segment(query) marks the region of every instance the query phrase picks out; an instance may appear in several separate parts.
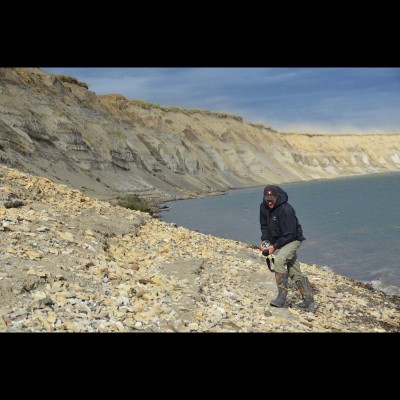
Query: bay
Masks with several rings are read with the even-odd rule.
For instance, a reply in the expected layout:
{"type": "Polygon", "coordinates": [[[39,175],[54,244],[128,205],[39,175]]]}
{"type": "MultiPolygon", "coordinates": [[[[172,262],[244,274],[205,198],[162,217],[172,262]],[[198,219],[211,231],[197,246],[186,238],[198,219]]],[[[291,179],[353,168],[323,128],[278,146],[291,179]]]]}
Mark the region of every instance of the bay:
{"type": "MultiPolygon", "coordinates": [[[[400,173],[394,172],[313,181],[279,184],[288,194],[290,204],[294,207],[306,238],[298,252],[300,261],[309,264],[316,264],[322,268],[328,268],[339,274],[370,284],[388,294],[400,295],[400,173]]],[[[264,186],[235,190],[230,190],[219,196],[211,196],[187,200],[180,200],[164,203],[169,208],[159,213],[160,219],[203,233],[256,245],[260,245],[259,206],[262,200],[264,186]]]]}

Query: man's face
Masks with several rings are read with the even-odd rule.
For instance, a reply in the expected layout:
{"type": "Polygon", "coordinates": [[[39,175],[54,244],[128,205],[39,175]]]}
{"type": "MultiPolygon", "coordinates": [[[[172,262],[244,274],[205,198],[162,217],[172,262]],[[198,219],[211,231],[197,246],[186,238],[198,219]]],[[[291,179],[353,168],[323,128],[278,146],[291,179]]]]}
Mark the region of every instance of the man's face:
{"type": "Polygon", "coordinates": [[[271,209],[275,206],[277,199],[278,198],[272,198],[274,199],[265,200],[265,202],[270,209],[271,209]]]}

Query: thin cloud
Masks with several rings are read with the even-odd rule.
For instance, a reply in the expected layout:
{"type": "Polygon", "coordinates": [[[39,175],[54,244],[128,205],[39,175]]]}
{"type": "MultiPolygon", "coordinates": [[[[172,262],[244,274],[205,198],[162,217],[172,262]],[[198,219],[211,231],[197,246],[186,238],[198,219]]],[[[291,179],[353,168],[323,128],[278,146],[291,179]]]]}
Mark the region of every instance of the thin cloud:
{"type": "Polygon", "coordinates": [[[118,93],[130,99],[142,99],[163,105],[202,109],[233,114],[242,116],[246,121],[263,123],[279,130],[302,131],[314,132],[320,129],[331,132],[365,131],[400,132],[400,68],[394,68],[52,68],[42,68],[46,71],[59,74],[71,75],[88,84],[90,89],[98,94],[118,93]]]}

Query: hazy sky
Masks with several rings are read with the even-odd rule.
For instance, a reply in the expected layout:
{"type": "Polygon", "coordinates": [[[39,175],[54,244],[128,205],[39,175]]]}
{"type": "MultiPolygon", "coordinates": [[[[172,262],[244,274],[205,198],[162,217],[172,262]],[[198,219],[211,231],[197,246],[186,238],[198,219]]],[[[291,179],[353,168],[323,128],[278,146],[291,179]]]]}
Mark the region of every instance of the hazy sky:
{"type": "Polygon", "coordinates": [[[400,132],[400,68],[42,68],[44,71],[72,76],[88,84],[90,90],[98,94],[119,93],[129,99],[141,99],[167,106],[175,106],[229,113],[242,116],[246,122],[263,123],[275,129],[285,131],[354,133],[355,132],[400,132]]]}

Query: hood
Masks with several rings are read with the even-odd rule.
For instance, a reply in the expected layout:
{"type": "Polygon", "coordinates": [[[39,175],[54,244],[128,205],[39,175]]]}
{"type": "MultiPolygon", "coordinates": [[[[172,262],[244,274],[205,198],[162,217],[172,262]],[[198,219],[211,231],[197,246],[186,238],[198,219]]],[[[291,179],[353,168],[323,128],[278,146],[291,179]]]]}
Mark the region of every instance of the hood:
{"type": "Polygon", "coordinates": [[[263,202],[264,200],[264,193],[269,190],[272,190],[278,194],[278,198],[274,208],[278,206],[283,203],[287,202],[288,200],[288,195],[283,189],[278,186],[274,185],[266,185],[263,192],[263,202]]]}

